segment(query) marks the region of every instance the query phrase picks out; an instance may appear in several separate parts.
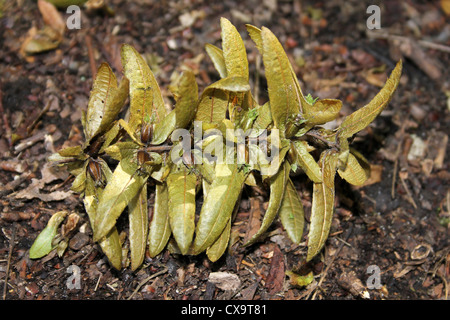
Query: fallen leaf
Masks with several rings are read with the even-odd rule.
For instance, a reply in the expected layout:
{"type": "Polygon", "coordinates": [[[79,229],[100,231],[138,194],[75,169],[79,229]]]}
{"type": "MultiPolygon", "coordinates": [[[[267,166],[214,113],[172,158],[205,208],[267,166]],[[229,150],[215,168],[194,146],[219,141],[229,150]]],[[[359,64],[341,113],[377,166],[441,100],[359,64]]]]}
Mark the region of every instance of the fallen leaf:
{"type": "Polygon", "coordinates": [[[285,276],[285,271],[284,258],[279,247],[275,245],[273,251],[273,255],[270,266],[269,274],[266,280],[266,284],[265,285],[271,295],[272,295],[282,290],[284,282],[285,276]]]}
{"type": "Polygon", "coordinates": [[[241,283],[239,277],[235,274],[230,273],[226,272],[212,272],[209,276],[208,281],[215,284],[216,286],[217,287],[221,289],[226,291],[229,290],[236,290],[240,287],[241,283]]]}
{"type": "Polygon", "coordinates": [[[66,25],[61,15],[53,4],[47,1],[43,0],[38,0],[38,7],[43,19],[45,24],[49,26],[53,29],[58,32],[62,35],[64,33],[66,25]]]}

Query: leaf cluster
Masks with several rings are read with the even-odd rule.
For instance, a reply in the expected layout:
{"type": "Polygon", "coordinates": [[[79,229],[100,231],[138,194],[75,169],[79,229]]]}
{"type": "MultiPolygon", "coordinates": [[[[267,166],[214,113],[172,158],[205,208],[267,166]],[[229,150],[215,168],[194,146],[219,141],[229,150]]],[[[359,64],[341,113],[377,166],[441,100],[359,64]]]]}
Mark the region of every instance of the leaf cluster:
{"type": "MultiPolygon", "coordinates": [[[[238,31],[227,19],[221,18],[222,49],[208,43],[205,48],[221,79],[209,85],[199,94],[194,74],[189,71],[183,73],[173,91],[176,103],[172,111],[166,108],[158,83],[143,57],[130,45],[122,45],[121,52],[124,75],[120,84],[106,62],[100,66],[94,82],[87,110],[82,120],[85,138],[84,145],[64,149],[53,155],[51,160],[67,166],[74,179],[72,189],[81,194],[94,233],[94,241],[98,242],[113,267],[120,269],[127,264],[127,255],[116,225],[117,219],[127,208],[129,225],[128,236],[131,266],[134,271],[142,264],[147,251],[152,258],[168,247],[172,252],[187,255],[195,255],[205,252],[211,261],[217,261],[227,249],[236,208],[246,185],[268,187],[271,196],[260,229],[245,245],[252,245],[263,235],[278,216],[290,239],[297,244],[301,242],[305,226],[303,205],[289,174],[302,170],[313,183],[312,209],[308,237],[307,261],[318,254],[324,245],[329,233],[334,207],[334,184],[336,172],[344,179],[354,185],[362,185],[370,175],[370,165],[360,153],[350,147],[350,142],[355,134],[367,127],[386,106],[399,82],[402,67],[400,61],[379,93],[366,105],[345,118],[338,128],[330,130],[321,127],[338,117],[343,102],[335,99],[313,99],[310,95],[304,96],[294,71],[280,42],[269,29],[247,25],[248,32],[262,56],[268,88],[269,102],[261,105],[254,99],[249,82],[249,67],[244,43],[238,31]],[[240,131],[255,139],[265,133],[267,143],[277,146],[269,163],[261,147],[243,143],[237,135],[228,133],[240,131]],[[185,141],[175,134],[177,129],[186,129],[191,134],[201,131],[201,137],[188,152],[181,146],[185,141]],[[224,147],[233,145],[233,151],[224,155],[215,153],[219,146],[224,147]],[[128,116],[124,119],[117,118],[129,97],[128,116]],[[247,161],[249,154],[257,155],[258,162],[247,161]],[[173,162],[174,154],[180,156],[181,161],[173,162]],[[238,161],[244,154],[245,162],[238,161]],[[202,202],[200,210],[195,209],[202,202]]],[[[52,226],[46,233],[55,235],[55,222],[52,226]]],[[[39,245],[49,251],[52,246],[39,245]]],[[[41,248],[39,256],[45,254],[41,248]]]]}

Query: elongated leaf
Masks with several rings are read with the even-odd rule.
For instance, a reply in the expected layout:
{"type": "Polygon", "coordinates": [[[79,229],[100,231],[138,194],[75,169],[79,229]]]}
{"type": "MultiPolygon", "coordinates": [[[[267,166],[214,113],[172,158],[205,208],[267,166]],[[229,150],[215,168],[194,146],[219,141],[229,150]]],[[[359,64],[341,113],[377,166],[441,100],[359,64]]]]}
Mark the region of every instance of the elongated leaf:
{"type": "Polygon", "coordinates": [[[304,106],[303,111],[304,117],[309,125],[319,125],[324,124],[333,120],[338,116],[342,106],[342,101],[335,99],[322,99],[319,100],[311,106],[308,103],[306,108],[304,106]]]}
{"type": "Polygon", "coordinates": [[[175,109],[170,112],[163,120],[156,124],[152,141],[153,146],[165,142],[175,129],[182,128],[187,128],[195,116],[198,97],[198,87],[193,72],[186,71],[181,77],[178,89],[178,99],[176,103],[175,109]]]}
{"type": "Polygon", "coordinates": [[[148,115],[150,118],[150,122],[153,123],[161,121],[166,114],[166,110],[163,98],[157,82],[152,72],[143,58],[132,46],[126,44],[122,46],[121,51],[122,64],[124,68],[124,74],[130,80],[130,126],[135,129],[148,115]]]}
{"type": "Polygon", "coordinates": [[[116,270],[120,270],[122,266],[122,247],[119,234],[116,227],[113,227],[109,233],[103,239],[98,242],[103,252],[107,257],[110,263],[116,270]]]}
{"type": "Polygon", "coordinates": [[[37,259],[42,257],[48,254],[53,248],[52,242],[55,236],[56,236],[57,230],[59,226],[62,222],[66,216],[68,212],[66,211],[60,211],[53,214],[49,220],[46,227],[43,229],[34,242],[30,249],[29,253],[30,259],[37,259]]]}
{"type": "Polygon", "coordinates": [[[264,105],[257,107],[258,111],[257,110],[258,116],[253,124],[253,128],[257,130],[260,129],[267,129],[268,127],[272,122],[272,118],[270,108],[271,110],[270,103],[271,102],[266,102],[264,105]]]}
{"type": "Polygon", "coordinates": [[[281,130],[281,135],[284,135],[285,126],[290,116],[297,115],[300,111],[300,99],[296,91],[297,87],[291,72],[292,67],[286,54],[281,44],[272,32],[268,29],[263,27],[261,32],[263,52],[262,52],[266,75],[272,117],[274,122],[275,127],[281,130]]]}
{"type": "Polygon", "coordinates": [[[221,78],[226,78],[228,75],[222,50],[219,48],[215,46],[210,44],[205,44],[205,49],[208,55],[212,61],[216,70],[217,70],[221,78]]]}
{"type": "Polygon", "coordinates": [[[154,145],[158,145],[164,143],[176,128],[176,110],[174,109],[167,115],[166,115],[164,119],[156,124],[152,141],[153,146],[154,145]]]}
{"type": "Polygon", "coordinates": [[[231,226],[231,219],[230,217],[226,226],[219,237],[206,251],[206,253],[210,261],[215,262],[220,259],[220,258],[224,253],[226,250],[228,246],[230,236],[231,226]]]}
{"type": "Polygon", "coordinates": [[[251,90],[247,80],[241,77],[227,77],[216,82],[207,87],[202,94],[200,99],[195,117],[195,121],[201,121],[206,123],[219,124],[226,116],[226,115],[230,101],[230,92],[245,92],[251,90]]]}
{"type": "Polygon", "coordinates": [[[69,147],[62,149],[57,152],[60,156],[65,157],[77,157],[82,156],[83,158],[87,156],[83,155],[83,151],[81,146],[75,146],[73,147],[69,147]]]}
{"type": "Polygon", "coordinates": [[[198,86],[195,77],[194,73],[190,71],[186,71],[182,74],[178,89],[179,93],[179,97],[176,103],[175,109],[176,115],[176,128],[187,128],[188,126],[193,120],[195,116],[198,99],[198,86]]]}
{"type": "Polygon", "coordinates": [[[246,24],[246,27],[249,34],[252,40],[254,41],[259,52],[262,54],[263,50],[263,45],[261,33],[261,29],[260,29],[255,26],[248,24],[246,24]]]}
{"type": "Polygon", "coordinates": [[[354,150],[351,150],[345,170],[338,170],[339,175],[348,182],[353,185],[363,185],[370,176],[370,165],[368,161],[359,153],[354,150]]]}
{"type": "Polygon", "coordinates": [[[183,166],[178,170],[170,174],[167,178],[167,182],[169,198],[169,210],[170,226],[174,237],[182,254],[187,254],[193,238],[195,227],[195,191],[197,178],[196,178],[195,174],[189,174],[188,170],[183,166]]]}
{"type": "Polygon", "coordinates": [[[204,201],[200,214],[200,217],[196,227],[196,235],[193,250],[196,255],[205,250],[215,242],[222,232],[231,216],[246,177],[246,174],[241,170],[239,170],[237,164],[232,164],[216,163],[216,173],[215,178],[211,185],[208,195],[204,201]]]}
{"type": "Polygon", "coordinates": [[[97,72],[96,78],[95,78],[88,105],[84,129],[87,142],[97,135],[106,132],[111,126],[117,115],[118,115],[128,96],[129,86],[129,82],[127,78],[123,78],[119,88],[117,85],[117,79],[113,72],[107,63],[102,63],[97,72]]]}
{"type": "Polygon", "coordinates": [[[253,235],[251,239],[244,246],[250,245],[256,242],[263,233],[267,231],[277,215],[281,205],[285,192],[286,186],[288,182],[289,178],[290,166],[288,162],[284,161],[279,171],[275,175],[270,178],[270,194],[269,203],[262,222],[260,228],[257,233],[253,235]]]}
{"type": "Polygon", "coordinates": [[[147,182],[148,175],[142,175],[137,172],[138,167],[136,163],[134,163],[133,159],[127,158],[120,161],[113,173],[111,179],[106,186],[102,195],[99,200],[95,222],[93,227],[94,231],[94,241],[98,241],[108,234],[108,233],[115,224],[117,219],[128,204],[130,200],[134,198],[141,190],[142,186],[147,182]]]}
{"type": "Polygon", "coordinates": [[[343,139],[348,138],[367,127],[383,110],[387,105],[391,99],[397,87],[401,77],[402,67],[402,62],[400,59],[383,88],[379,92],[367,105],[354,112],[345,118],[339,128],[338,135],[338,139],[343,139]]]}
{"type": "Polygon", "coordinates": [[[147,185],[145,182],[139,193],[128,203],[129,221],[129,237],[130,243],[131,263],[131,267],[134,272],[142,263],[144,259],[147,243],[147,238],[149,226],[148,225],[148,217],[147,194],[147,185]]]}
{"type": "Polygon", "coordinates": [[[304,212],[302,203],[297,191],[292,181],[289,179],[286,188],[282,202],[279,210],[279,214],[280,220],[289,237],[295,244],[299,244],[302,238],[304,226],[304,212]]]}
{"type": "Polygon", "coordinates": [[[157,183],[155,190],[155,201],[154,205],[152,218],[150,224],[149,235],[148,239],[149,249],[149,253],[151,257],[155,257],[163,250],[167,243],[171,234],[169,219],[169,208],[168,204],[169,202],[168,189],[166,183],[157,183]]]}
{"type": "Polygon", "coordinates": [[[330,230],[334,208],[335,193],[334,186],[335,175],[337,166],[337,154],[331,151],[323,151],[320,161],[322,172],[322,183],[313,183],[313,198],[312,203],[310,228],[308,236],[308,244],[307,261],[310,261],[323,247],[328,236],[330,230]]]}
{"type": "Polygon", "coordinates": [[[245,78],[247,82],[249,78],[248,63],[245,45],[239,33],[236,28],[232,25],[230,21],[222,17],[220,20],[221,27],[222,33],[221,31],[223,54],[224,58],[228,76],[239,76],[245,78]]]}
{"type": "MultiPolygon", "coordinates": [[[[104,238],[99,241],[99,244],[103,252],[107,257],[110,263],[115,269],[120,270],[122,266],[122,249],[117,229],[114,226],[109,233],[104,238]]],[[[94,224],[98,205],[98,201],[104,190],[103,188],[97,187],[95,182],[89,174],[85,170],[84,172],[86,181],[83,199],[84,206],[89,218],[92,228],[94,228],[94,224]]],[[[97,159],[100,163],[102,170],[102,174],[105,178],[107,182],[111,179],[112,173],[107,164],[102,158],[97,159]]]]}
{"type": "Polygon", "coordinates": [[[307,143],[304,141],[295,141],[293,143],[296,154],[297,165],[302,168],[306,175],[314,182],[318,183],[322,181],[322,175],[320,167],[316,161],[313,157],[308,151],[307,143]]]}

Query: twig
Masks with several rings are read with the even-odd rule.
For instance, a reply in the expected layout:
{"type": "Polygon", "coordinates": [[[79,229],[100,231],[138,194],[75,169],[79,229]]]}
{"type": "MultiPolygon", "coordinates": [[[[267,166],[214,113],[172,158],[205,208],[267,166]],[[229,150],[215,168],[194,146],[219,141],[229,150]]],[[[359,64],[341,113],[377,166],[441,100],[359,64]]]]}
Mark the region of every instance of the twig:
{"type": "Polygon", "coordinates": [[[90,35],[88,34],[87,33],[85,37],[86,47],[87,45],[89,59],[92,77],[93,78],[95,78],[97,70],[95,60],[92,44],[92,39],[90,35]]]}
{"type": "Polygon", "coordinates": [[[402,143],[399,143],[396,150],[395,156],[395,160],[394,165],[392,182],[391,191],[391,198],[394,199],[395,199],[395,190],[396,178],[398,170],[398,166],[400,151],[401,151],[402,143]]]}
{"type": "Polygon", "coordinates": [[[8,284],[8,280],[10,267],[14,245],[15,240],[16,232],[17,227],[16,224],[13,224],[12,234],[11,236],[9,250],[8,258],[7,263],[6,273],[4,281],[3,296],[3,300],[6,300],[6,296],[8,284]]]}
{"type": "Polygon", "coordinates": [[[164,268],[164,269],[158,272],[153,274],[142,281],[141,281],[133,292],[127,300],[131,300],[131,299],[140,289],[143,285],[144,285],[150,280],[158,276],[167,272],[168,270],[168,268],[164,268]]]}
{"type": "Polygon", "coordinates": [[[27,133],[29,134],[33,131],[37,124],[45,113],[49,110],[52,102],[53,102],[54,98],[53,95],[49,100],[44,108],[33,122],[27,129],[27,133]]]}
{"type": "Polygon", "coordinates": [[[166,151],[170,151],[172,148],[172,146],[163,145],[161,146],[156,146],[148,147],[145,149],[149,152],[153,152],[166,151]]]}
{"type": "Polygon", "coordinates": [[[345,239],[341,239],[342,241],[339,247],[333,256],[330,262],[328,263],[326,268],[322,274],[317,286],[314,291],[314,293],[311,299],[314,301],[318,290],[323,282],[330,268],[342,249],[344,245],[348,244],[349,245],[347,241],[350,236],[352,232],[352,227],[351,225],[344,238],[345,239]]]}
{"type": "MultiPolygon", "coordinates": [[[[367,31],[368,38],[379,39],[395,40],[402,41],[408,41],[412,40],[408,37],[390,34],[386,32],[367,31]]],[[[423,47],[431,49],[433,49],[445,52],[450,53],[450,46],[448,46],[441,44],[425,40],[417,40],[417,43],[423,47]]]]}
{"type": "Polygon", "coordinates": [[[0,80],[0,113],[2,114],[2,118],[6,133],[7,140],[10,147],[12,146],[11,129],[11,128],[8,121],[7,115],[4,110],[2,102],[3,97],[2,96],[2,84],[0,80]]]}
{"type": "Polygon", "coordinates": [[[404,188],[406,192],[408,199],[408,201],[412,204],[415,209],[417,209],[417,206],[413,198],[407,185],[406,184],[405,180],[401,175],[400,177],[401,181],[404,188]]]}

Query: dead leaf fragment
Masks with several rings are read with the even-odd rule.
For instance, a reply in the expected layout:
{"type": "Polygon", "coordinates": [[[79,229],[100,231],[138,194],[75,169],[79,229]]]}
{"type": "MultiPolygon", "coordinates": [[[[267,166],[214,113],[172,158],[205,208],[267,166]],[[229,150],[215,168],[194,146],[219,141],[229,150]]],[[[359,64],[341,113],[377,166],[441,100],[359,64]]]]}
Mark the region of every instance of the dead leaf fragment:
{"type": "Polygon", "coordinates": [[[230,273],[226,272],[213,272],[211,273],[210,273],[208,281],[215,284],[216,286],[217,287],[225,291],[230,290],[236,290],[240,287],[241,283],[239,277],[235,274],[230,273]]]}

